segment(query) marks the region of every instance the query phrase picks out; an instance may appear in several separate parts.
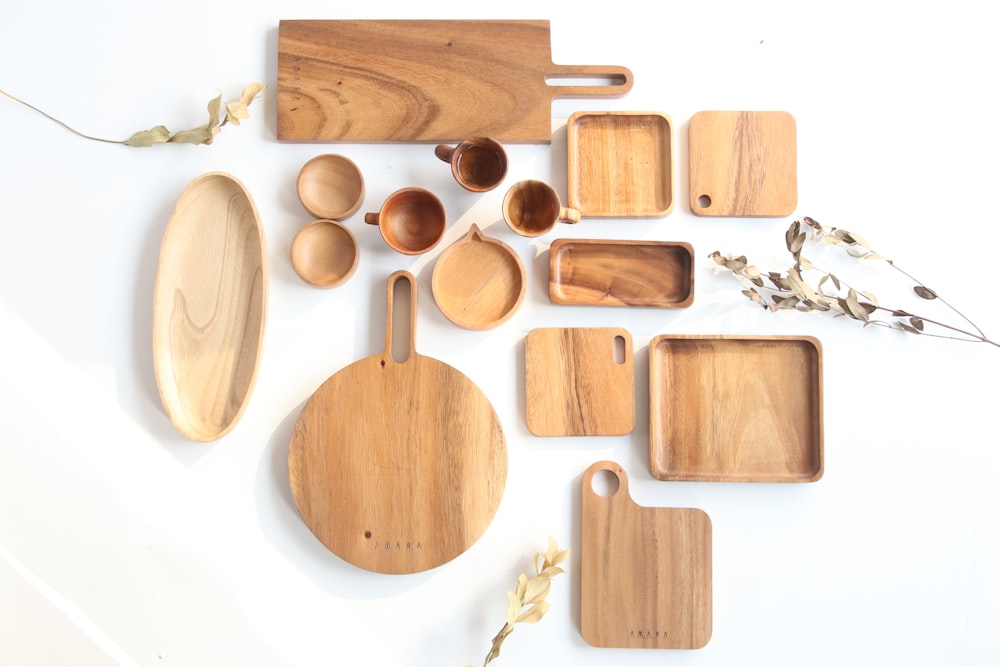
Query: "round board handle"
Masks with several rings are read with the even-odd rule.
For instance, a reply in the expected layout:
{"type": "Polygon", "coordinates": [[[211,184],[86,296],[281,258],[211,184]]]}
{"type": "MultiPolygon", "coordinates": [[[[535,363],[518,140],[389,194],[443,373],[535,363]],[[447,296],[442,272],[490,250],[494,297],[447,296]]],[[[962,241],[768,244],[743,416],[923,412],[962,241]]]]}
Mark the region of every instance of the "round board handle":
{"type": "Polygon", "coordinates": [[[606,460],[594,463],[583,474],[581,486],[585,496],[590,497],[590,502],[627,503],[631,500],[628,488],[628,477],[623,467],[614,461],[606,460]],[[606,493],[598,492],[594,484],[595,477],[602,473],[609,473],[614,479],[607,478],[606,493]]]}
{"type": "Polygon", "coordinates": [[[400,363],[404,363],[416,354],[415,339],[416,330],[417,298],[418,287],[414,275],[406,270],[398,270],[390,275],[387,282],[386,315],[386,343],[384,355],[387,361],[391,360],[400,363]],[[402,330],[395,331],[397,340],[408,339],[408,344],[405,358],[399,359],[394,353],[393,341],[394,327],[394,299],[396,284],[401,280],[406,280],[410,307],[406,332],[402,330]]]}

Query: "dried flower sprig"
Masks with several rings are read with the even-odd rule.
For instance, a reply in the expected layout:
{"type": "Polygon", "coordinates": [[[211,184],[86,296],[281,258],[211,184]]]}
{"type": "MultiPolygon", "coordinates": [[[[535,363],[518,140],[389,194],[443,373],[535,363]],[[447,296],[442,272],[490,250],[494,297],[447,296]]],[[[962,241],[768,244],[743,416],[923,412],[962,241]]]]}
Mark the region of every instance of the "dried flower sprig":
{"type": "Polygon", "coordinates": [[[83,133],[36,107],[2,90],[0,94],[37,112],[81,137],[95,141],[120,144],[133,147],[148,147],[161,143],[211,144],[222,127],[229,123],[239,125],[241,119],[249,118],[248,106],[266,86],[262,83],[252,83],[244,88],[239,100],[226,103],[224,117],[222,113],[222,97],[221,93],[209,102],[207,108],[209,115],[209,122],[195,128],[172,133],[164,126],[160,125],[133,133],[127,140],[114,140],[96,137],[83,133]]]}
{"type": "Polygon", "coordinates": [[[519,576],[516,588],[512,591],[508,591],[508,602],[505,624],[493,639],[491,648],[484,661],[484,667],[499,656],[502,643],[513,631],[516,623],[537,623],[550,608],[550,603],[545,599],[550,590],[552,577],[565,572],[559,565],[567,559],[569,551],[559,549],[554,539],[550,536],[547,551],[536,553],[533,562],[535,576],[528,578],[524,573],[519,576]]]}
{"type": "Polygon", "coordinates": [[[863,326],[876,325],[911,333],[967,342],[978,342],[1000,347],[999,343],[988,338],[980,328],[931,289],[895,264],[892,260],[874,251],[866,240],[857,233],[824,225],[809,217],[792,223],[785,234],[786,246],[795,262],[786,272],[764,272],[749,263],[745,256],[722,255],[718,250],[709,255],[715,264],[728,270],[739,279],[743,287],[742,294],[753,302],[772,312],[792,309],[803,312],[828,312],[862,322],[863,326]],[[863,260],[883,261],[916,284],[911,289],[918,298],[943,303],[970,326],[969,330],[899,309],[882,306],[870,291],[855,289],[833,274],[817,267],[801,253],[809,239],[841,247],[851,256],[863,260]],[[806,278],[810,274],[820,274],[819,280],[812,286],[806,278]],[[935,333],[927,327],[937,327],[939,332],[935,333]],[[803,231],[803,222],[808,229],[803,231]]]}

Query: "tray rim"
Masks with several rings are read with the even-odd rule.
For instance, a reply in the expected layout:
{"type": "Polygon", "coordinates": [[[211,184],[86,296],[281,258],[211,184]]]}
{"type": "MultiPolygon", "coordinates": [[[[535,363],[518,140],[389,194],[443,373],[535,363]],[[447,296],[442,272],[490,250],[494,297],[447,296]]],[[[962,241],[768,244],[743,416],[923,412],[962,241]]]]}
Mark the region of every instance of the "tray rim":
{"type": "Polygon", "coordinates": [[[694,249],[691,243],[684,241],[635,240],[619,239],[584,239],[562,238],[554,241],[550,244],[548,266],[549,270],[548,293],[550,301],[557,305],[574,305],[608,307],[681,309],[690,307],[693,303],[695,294],[694,255],[694,249]],[[656,304],[612,303],[603,303],[591,301],[576,301],[558,297],[554,291],[554,280],[557,251],[564,246],[573,244],[586,245],[637,246],[642,245],[684,248],[691,260],[690,268],[687,275],[690,285],[690,289],[686,297],[681,301],[656,304]]]}
{"type": "MultiPolygon", "coordinates": [[[[676,142],[673,119],[668,113],[657,111],[626,110],[624,111],[577,111],[572,113],[567,120],[567,194],[568,206],[579,211],[582,217],[625,218],[661,218],[671,214],[676,202],[676,172],[674,155],[676,142]],[[604,118],[613,117],[641,117],[654,117],[665,122],[669,139],[666,167],[668,171],[666,181],[670,194],[669,202],[666,207],[653,210],[615,210],[609,207],[603,209],[589,210],[581,204],[578,192],[579,179],[576,167],[579,162],[579,132],[577,124],[580,119],[586,117],[604,118]]],[[[594,159],[599,160],[599,156],[594,159]]]]}
{"type": "Polygon", "coordinates": [[[813,335],[783,334],[668,334],[655,335],[650,341],[648,351],[649,415],[648,467],[652,476],[656,479],[664,481],[696,481],[770,483],[809,483],[818,481],[823,477],[825,470],[823,365],[823,347],[821,341],[813,335]],[[654,466],[654,411],[653,398],[655,371],[657,357],[654,353],[655,348],[667,340],[729,341],[799,343],[809,344],[816,351],[815,422],[817,436],[815,446],[817,461],[816,471],[804,477],[775,474],[767,476],[704,474],[683,472],[677,473],[663,473],[654,466]]]}

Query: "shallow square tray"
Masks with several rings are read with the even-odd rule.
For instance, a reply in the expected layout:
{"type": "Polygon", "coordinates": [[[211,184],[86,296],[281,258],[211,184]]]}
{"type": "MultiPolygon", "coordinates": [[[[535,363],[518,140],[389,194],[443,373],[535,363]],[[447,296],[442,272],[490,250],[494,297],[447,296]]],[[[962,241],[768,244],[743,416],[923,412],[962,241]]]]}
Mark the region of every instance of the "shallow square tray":
{"type": "Polygon", "coordinates": [[[779,336],[705,336],[663,335],[655,337],[649,345],[650,421],[649,463],[651,475],[662,480],[732,481],[743,482],[813,482],[823,475],[822,350],[819,341],[811,337],[779,336]]]}
{"type": "Polygon", "coordinates": [[[669,214],[674,204],[672,120],[666,114],[655,112],[574,112],[567,123],[568,181],[568,206],[588,217],[662,217],[669,214]]]}
{"type": "Polygon", "coordinates": [[[631,306],[673,308],[686,308],[692,304],[694,296],[693,249],[689,243],[681,242],[574,239],[558,239],[551,244],[549,262],[549,298],[552,303],[564,305],[631,306]]]}

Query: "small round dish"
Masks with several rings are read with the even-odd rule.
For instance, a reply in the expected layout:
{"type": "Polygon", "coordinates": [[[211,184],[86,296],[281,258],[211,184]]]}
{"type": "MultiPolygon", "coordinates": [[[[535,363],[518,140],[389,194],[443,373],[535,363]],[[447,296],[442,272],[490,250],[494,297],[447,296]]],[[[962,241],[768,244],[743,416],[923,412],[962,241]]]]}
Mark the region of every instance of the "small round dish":
{"type": "Polygon", "coordinates": [[[356,270],[359,259],[359,249],[353,233],[341,223],[331,220],[316,220],[304,226],[296,235],[291,245],[291,260],[294,270],[305,282],[318,287],[329,288],[337,286],[347,281],[356,270]]]}
{"type": "Polygon", "coordinates": [[[526,289],[526,272],[518,255],[506,244],[498,240],[484,236],[477,225],[473,224],[467,234],[445,250],[437,260],[432,275],[432,294],[440,310],[451,322],[466,329],[481,330],[497,327],[514,315],[523,301],[526,289]]]}
{"type": "Polygon", "coordinates": [[[342,155],[334,154],[325,154],[313,158],[304,164],[299,173],[297,181],[297,193],[301,203],[315,218],[342,221],[360,210],[365,194],[365,184],[360,170],[354,162],[342,155]]]}

